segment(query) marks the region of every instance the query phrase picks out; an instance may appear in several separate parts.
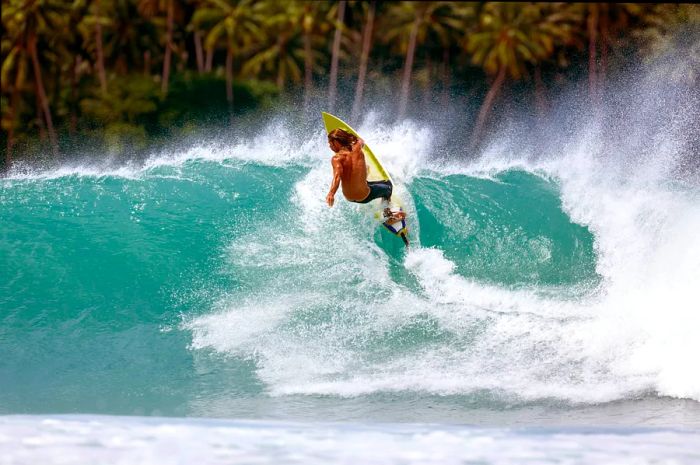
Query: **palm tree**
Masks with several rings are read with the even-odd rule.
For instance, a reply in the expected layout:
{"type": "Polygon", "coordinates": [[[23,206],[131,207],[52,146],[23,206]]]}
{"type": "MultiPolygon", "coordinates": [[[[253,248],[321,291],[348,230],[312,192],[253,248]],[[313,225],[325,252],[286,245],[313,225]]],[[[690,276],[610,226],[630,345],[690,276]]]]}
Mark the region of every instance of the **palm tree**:
{"type": "Polygon", "coordinates": [[[89,5],[87,14],[82,17],[78,28],[82,32],[84,44],[89,44],[88,48],[92,49],[91,45],[94,45],[95,61],[99,83],[102,92],[107,92],[107,82],[103,41],[103,28],[109,28],[112,22],[110,12],[112,4],[103,5],[104,0],[96,0],[89,5]]]}
{"type": "Polygon", "coordinates": [[[108,83],[106,61],[116,62],[116,68],[126,74],[128,67],[124,54],[130,51],[138,42],[135,31],[142,23],[133,3],[128,0],[94,0],[89,6],[79,22],[78,29],[82,37],[82,44],[86,51],[95,56],[94,62],[102,93],[107,91],[108,83]]]}
{"type": "MultiPolygon", "coordinates": [[[[198,73],[202,75],[205,71],[205,61],[203,44],[204,36],[202,30],[190,20],[190,21],[186,28],[187,31],[193,33],[193,42],[195,50],[195,57],[198,73]]],[[[194,5],[195,11],[201,7],[201,1],[197,0],[190,0],[190,3],[194,5]]]]}
{"type": "MultiPolygon", "coordinates": [[[[299,19],[301,23],[304,51],[304,108],[308,111],[313,85],[313,71],[316,53],[314,49],[314,42],[319,36],[324,36],[328,26],[323,20],[325,4],[320,2],[304,2],[302,8],[299,19]]],[[[344,2],[340,0],[339,9],[344,2]]],[[[339,14],[342,20],[342,15],[339,14]]],[[[336,99],[334,94],[333,99],[336,99]]]]}
{"type": "MultiPolygon", "coordinates": [[[[80,2],[74,2],[69,14],[66,19],[66,30],[60,43],[59,54],[56,64],[62,74],[67,74],[70,90],[64,102],[68,109],[68,131],[71,136],[76,135],[78,124],[79,81],[82,73],[87,72],[89,61],[83,61],[85,52],[84,41],[84,34],[81,30],[81,25],[88,12],[88,6],[80,2]],[[76,30],[82,33],[76,34],[76,30]]],[[[56,92],[57,95],[67,95],[62,92],[56,92]]]]}
{"type": "MultiPolygon", "coordinates": [[[[561,53],[568,47],[583,48],[579,25],[581,18],[576,10],[566,7],[561,4],[546,4],[540,3],[533,6],[533,10],[539,9],[539,20],[534,39],[541,42],[543,46],[543,53],[537,56],[534,68],[535,95],[536,106],[541,119],[543,116],[547,105],[544,93],[545,87],[541,74],[541,65],[553,57],[555,48],[559,48],[561,53]]],[[[561,59],[558,64],[562,66],[561,59]]]]}
{"type": "Polygon", "coordinates": [[[137,0],[138,9],[142,16],[149,20],[157,15],[164,12],[166,16],[165,23],[166,32],[165,37],[163,67],[161,81],[161,91],[165,96],[168,91],[170,71],[171,71],[172,52],[177,49],[174,42],[175,26],[175,19],[176,15],[181,16],[182,7],[177,0],[137,0]]]}
{"type": "Polygon", "coordinates": [[[450,30],[461,27],[462,23],[459,18],[455,16],[452,2],[400,2],[391,6],[386,16],[388,22],[382,26],[386,31],[383,41],[396,43],[405,56],[402,76],[398,115],[399,120],[404,117],[410,92],[410,84],[416,49],[418,45],[424,43],[429,36],[435,37],[442,44],[447,44],[450,30]]]}
{"type": "Polygon", "coordinates": [[[463,35],[474,29],[477,6],[469,2],[463,3],[449,3],[449,8],[440,8],[425,17],[424,24],[426,38],[421,41],[428,46],[424,46],[425,60],[424,67],[421,73],[424,77],[424,98],[427,103],[431,100],[430,94],[433,82],[432,75],[432,56],[442,56],[442,72],[443,100],[446,96],[448,91],[450,78],[449,69],[450,49],[454,43],[458,43],[463,35]]]}
{"type": "Polygon", "coordinates": [[[319,64],[324,55],[319,50],[326,45],[326,35],[329,25],[321,21],[314,22],[305,28],[303,21],[309,21],[301,2],[291,2],[265,4],[263,12],[265,19],[264,28],[264,39],[262,43],[251,47],[250,56],[243,66],[242,72],[246,75],[260,76],[262,74],[272,74],[279,89],[283,90],[288,80],[302,82],[302,63],[304,68],[305,96],[310,95],[311,79],[313,71],[323,71],[319,64]]]}
{"type": "Polygon", "coordinates": [[[346,0],[340,0],[337,5],[337,22],[335,26],[335,31],[332,49],[331,62],[328,103],[329,111],[333,112],[335,104],[337,87],[337,79],[339,55],[346,6],[346,0]]]}
{"type": "MultiPolygon", "coordinates": [[[[7,131],[7,139],[5,167],[9,169],[12,159],[12,154],[15,143],[15,128],[18,123],[18,117],[20,101],[20,93],[24,89],[27,72],[27,60],[25,54],[21,53],[20,49],[13,47],[4,58],[2,64],[2,74],[1,78],[2,94],[2,129],[7,131]]],[[[3,54],[4,56],[6,41],[3,37],[3,54]]],[[[7,27],[3,21],[3,28],[8,32],[7,27]]],[[[7,46],[11,42],[7,40],[7,46]]]]}
{"type": "MultiPolygon", "coordinates": [[[[45,122],[54,155],[58,155],[58,143],[42,72],[41,58],[38,53],[37,44],[40,39],[51,39],[53,34],[57,31],[61,31],[67,9],[66,3],[55,0],[36,0],[30,1],[10,0],[2,7],[2,18],[3,26],[11,39],[8,45],[13,62],[19,55],[28,54],[32,65],[37,95],[37,105],[45,122]]],[[[11,67],[15,63],[8,61],[6,66],[11,67]]],[[[7,61],[3,60],[3,71],[7,61]]]]}
{"type": "Polygon", "coordinates": [[[351,119],[355,121],[360,113],[363,97],[365,81],[367,70],[367,66],[372,40],[374,26],[374,22],[376,10],[376,1],[372,0],[369,5],[366,15],[366,20],[362,34],[362,44],[357,83],[355,93],[351,115],[351,119]]]}
{"type": "Polygon", "coordinates": [[[104,31],[104,45],[105,55],[114,65],[114,70],[119,74],[126,74],[144,64],[144,54],[158,49],[158,32],[155,24],[151,21],[145,19],[139,12],[136,4],[131,0],[111,0],[108,4],[109,9],[103,14],[110,19],[104,31]]]}
{"type": "Polygon", "coordinates": [[[600,98],[600,89],[603,85],[608,64],[608,51],[610,47],[615,45],[616,36],[622,30],[626,29],[632,19],[640,17],[649,7],[633,3],[577,3],[570,7],[585,23],[585,29],[588,42],[588,69],[589,95],[594,102],[600,98]],[[600,63],[597,55],[600,48],[600,63]]]}
{"type": "Polygon", "coordinates": [[[27,54],[22,42],[18,40],[19,26],[11,9],[7,8],[2,10],[2,25],[4,32],[2,38],[2,53],[3,57],[0,80],[3,97],[2,114],[2,129],[8,132],[5,163],[6,169],[11,165],[12,153],[15,142],[15,129],[18,117],[20,100],[20,93],[24,87],[27,73],[27,54]],[[7,94],[7,101],[4,100],[7,94]]]}
{"type": "Polygon", "coordinates": [[[226,62],[225,66],[226,82],[226,93],[230,114],[232,118],[234,101],[233,90],[233,59],[238,51],[250,47],[251,43],[262,34],[260,27],[260,3],[256,3],[251,0],[244,0],[236,2],[229,0],[205,0],[203,6],[196,11],[192,19],[192,24],[198,28],[208,29],[205,41],[205,48],[212,51],[220,42],[224,42],[226,50],[226,62]]]}
{"type": "Polygon", "coordinates": [[[572,32],[569,23],[569,17],[543,14],[543,5],[531,4],[524,6],[517,4],[504,4],[486,3],[481,12],[477,31],[469,35],[466,42],[466,50],[471,56],[472,63],[481,66],[493,80],[479,111],[471,139],[471,147],[475,148],[494,103],[507,77],[516,80],[527,74],[527,65],[537,63],[550,57],[559,41],[568,41],[572,32]]]}
{"type": "Polygon", "coordinates": [[[164,95],[167,94],[168,90],[169,79],[173,47],[174,9],[174,0],[167,0],[167,4],[166,9],[167,13],[166,26],[167,33],[166,34],[166,46],[163,65],[162,84],[161,90],[164,95]]]}

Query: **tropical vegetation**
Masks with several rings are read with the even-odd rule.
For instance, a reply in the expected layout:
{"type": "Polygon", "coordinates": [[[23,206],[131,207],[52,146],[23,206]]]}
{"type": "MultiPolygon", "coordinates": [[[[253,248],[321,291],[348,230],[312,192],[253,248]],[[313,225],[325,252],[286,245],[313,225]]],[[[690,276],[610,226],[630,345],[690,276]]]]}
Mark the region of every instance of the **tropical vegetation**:
{"type": "Polygon", "coordinates": [[[2,163],[6,169],[16,157],[58,157],[89,144],[117,154],[142,149],[154,140],[168,140],[202,126],[235,127],[240,115],[285,104],[306,112],[320,108],[334,109],[355,121],[370,106],[367,95],[390,97],[380,100],[401,118],[418,114],[426,103],[443,106],[463,95],[478,103],[469,131],[472,145],[478,145],[493,118],[492,112],[506,87],[517,84],[523,89],[531,89],[531,104],[542,116],[554,87],[585,78],[592,105],[604,98],[607,79],[620,69],[662,56],[681,36],[687,43],[689,68],[668,75],[670,79],[698,80],[698,38],[700,34],[700,8],[694,5],[653,4],[452,2],[217,0],[2,0],[2,163]]]}

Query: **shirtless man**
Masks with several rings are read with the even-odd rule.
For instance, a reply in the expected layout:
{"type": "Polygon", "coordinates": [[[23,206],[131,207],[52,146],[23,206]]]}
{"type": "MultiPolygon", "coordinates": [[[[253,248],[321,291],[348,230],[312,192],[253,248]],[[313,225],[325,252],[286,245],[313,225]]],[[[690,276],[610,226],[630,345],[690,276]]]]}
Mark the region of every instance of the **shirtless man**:
{"type": "MultiPolygon", "coordinates": [[[[368,170],[362,150],[364,146],[363,140],[341,129],[334,129],[328,135],[329,145],[335,154],[332,158],[331,162],[333,169],[333,179],[326,200],[330,208],[334,205],[335,194],[341,184],[343,194],[347,200],[357,203],[367,203],[379,197],[389,201],[393,191],[393,186],[390,180],[376,181],[367,181],[368,170]]],[[[392,212],[386,207],[384,214],[388,221],[397,221],[406,217],[403,212],[392,212]]]]}

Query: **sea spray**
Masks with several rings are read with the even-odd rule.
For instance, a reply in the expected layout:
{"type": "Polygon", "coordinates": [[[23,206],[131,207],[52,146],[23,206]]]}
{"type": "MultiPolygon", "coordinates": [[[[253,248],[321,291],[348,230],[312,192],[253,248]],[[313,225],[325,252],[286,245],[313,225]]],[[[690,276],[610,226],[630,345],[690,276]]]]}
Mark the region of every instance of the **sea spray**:
{"type": "Polygon", "coordinates": [[[383,125],[379,112],[357,127],[406,189],[416,240],[408,253],[391,251],[366,208],[340,201],[330,210],[323,202],[330,178],[329,152],[321,128],[301,134],[282,121],[261,129],[256,137],[198,144],[122,166],[96,162],[43,170],[19,165],[0,181],[0,303],[2,307],[0,397],[1,412],[85,411],[138,414],[216,415],[291,409],[297,404],[320,409],[334,398],[368,412],[392,402],[415,404],[416,399],[445,399],[450,411],[464,407],[492,410],[513,407],[593,404],[674,397],[700,400],[700,381],[695,367],[698,289],[700,273],[698,190],[687,152],[698,141],[687,107],[666,108],[658,97],[650,107],[626,110],[634,127],[598,123],[558,128],[535,149],[511,132],[495,138],[480,153],[467,153],[458,146],[436,154],[451,132],[423,121],[383,125]],[[671,125],[650,125],[648,117],[675,112],[671,125]]]}

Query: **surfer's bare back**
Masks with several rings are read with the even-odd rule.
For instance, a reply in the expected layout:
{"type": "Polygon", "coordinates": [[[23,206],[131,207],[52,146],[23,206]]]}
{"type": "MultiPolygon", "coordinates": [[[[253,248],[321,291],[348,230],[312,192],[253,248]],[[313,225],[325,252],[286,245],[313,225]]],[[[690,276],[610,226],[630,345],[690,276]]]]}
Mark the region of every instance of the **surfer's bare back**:
{"type": "Polygon", "coordinates": [[[326,199],[329,206],[333,207],[335,194],[341,184],[343,194],[347,200],[354,202],[361,202],[369,196],[370,189],[367,183],[367,168],[362,150],[364,144],[363,140],[340,129],[335,129],[329,133],[328,137],[330,149],[335,153],[331,161],[333,169],[333,178],[329,193],[326,199]]]}
{"type": "MultiPolygon", "coordinates": [[[[333,178],[329,192],[326,198],[329,207],[333,206],[338,187],[342,185],[342,192],[347,200],[357,203],[367,203],[378,198],[382,198],[389,202],[393,191],[393,186],[390,180],[376,181],[367,181],[367,174],[368,170],[362,150],[365,144],[362,139],[341,129],[334,129],[328,135],[329,145],[335,154],[332,158],[331,162],[333,169],[333,178]]],[[[406,216],[402,212],[396,212],[390,219],[400,220],[406,216]]]]}

